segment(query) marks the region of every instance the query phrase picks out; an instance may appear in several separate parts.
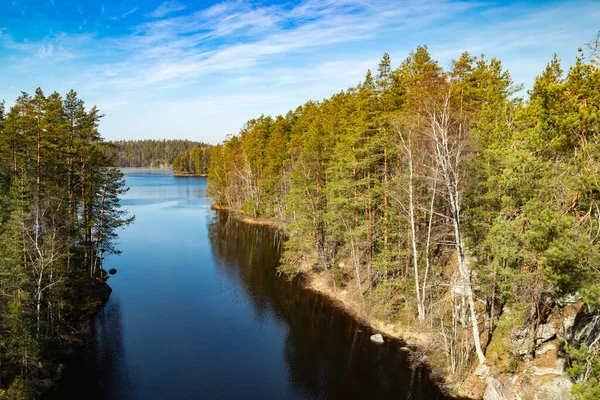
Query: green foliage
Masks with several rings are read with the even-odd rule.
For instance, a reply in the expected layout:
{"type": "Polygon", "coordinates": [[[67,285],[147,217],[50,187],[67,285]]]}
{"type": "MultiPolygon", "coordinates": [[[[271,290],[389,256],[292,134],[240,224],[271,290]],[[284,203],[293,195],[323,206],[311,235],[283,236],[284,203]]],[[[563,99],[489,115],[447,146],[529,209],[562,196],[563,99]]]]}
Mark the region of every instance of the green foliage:
{"type": "Polygon", "coordinates": [[[0,400],[30,400],[34,397],[28,386],[27,382],[21,377],[17,377],[6,391],[0,389],[0,400]]]}
{"type": "Polygon", "coordinates": [[[576,382],[572,389],[573,398],[577,400],[589,400],[599,398],[600,392],[600,357],[598,357],[599,350],[596,348],[591,349],[584,345],[577,348],[566,345],[565,350],[569,356],[570,364],[566,371],[568,376],[572,378],[576,382]]]}
{"type": "MultiPolygon", "coordinates": [[[[368,70],[363,82],[320,102],[308,102],[283,116],[253,118],[241,131],[213,149],[209,170],[209,190],[216,204],[253,217],[279,219],[288,234],[281,270],[291,276],[308,267],[327,270],[336,284],[359,292],[365,303],[392,319],[396,312],[414,316],[416,306],[423,305],[431,323],[452,332],[445,342],[455,369],[457,346],[470,340],[465,330],[458,332],[457,319],[466,324],[464,299],[450,290],[458,281],[455,250],[464,251],[476,297],[487,304],[486,329],[510,334],[508,327],[496,327],[498,312],[505,306],[521,309],[523,304],[536,304],[543,292],[558,296],[579,291],[592,305],[600,301],[600,182],[600,70],[580,55],[566,74],[556,56],[535,81],[527,101],[515,96],[520,89],[499,60],[464,53],[446,69],[442,68],[423,45],[417,48],[395,69],[388,54],[384,54],[374,75],[368,70]]],[[[509,350],[496,346],[506,372],[517,366],[509,350]]]]}
{"type": "Polygon", "coordinates": [[[173,165],[177,156],[181,153],[191,151],[198,147],[203,148],[211,147],[203,143],[187,140],[169,140],[165,139],[159,140],[148,140],[124,140],[113,142],[111,146],[106,150],[108,156],[115,158],[114,165],[117,167],[167,167],[172,166],[177,170],[173,165]]]}
{"type": "Polygon", "coordinates": [[[2,394],[6,398],[29,398],[30,375],[40,362],[61,346],[79,324],[85,307],[83,292],[96,296],[92,289],[103,276],[102,263],[105,254],[119,252],[115,245],[117,230],[132,221],[119,207],[120,196],[125,192],[123,176],[113,165],[106,153],[107,147],[97,129],[102,116],[96,108],[88,109],[72,90],[64,98],[56,92],[47,96],[38,88],[33,97],[23,92],[7,113],[0,105],[0,345],[3,351],[4,385],[14,377],[14,371],[20,372],[9,389],[2,394]]]}
{"type": "Polygon", "coordinates": [[[188,175],[207,175],[210,163],[210,155],[213,147],[208,145],[203,145],[198,147],[180,152],[175,158],[173,162],[172,167],[177,174],[188,175]]]}

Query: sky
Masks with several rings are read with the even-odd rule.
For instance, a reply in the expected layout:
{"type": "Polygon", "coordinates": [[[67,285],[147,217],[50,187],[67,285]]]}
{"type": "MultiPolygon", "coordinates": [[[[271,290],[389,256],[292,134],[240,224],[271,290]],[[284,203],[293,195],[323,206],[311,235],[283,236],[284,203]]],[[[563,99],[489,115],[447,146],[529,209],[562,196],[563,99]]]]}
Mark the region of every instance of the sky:
{"type": "Polygon", "coordinates": [[[309,100],[320,100],[360,83],[368,69],[375,70],[383,54],[389,52],[394,68],[418,45],[427,45],[433,57],[445,68],[464,51],[498,58],[511,73],[514,81],[528,89],[556,51],[566,70],[574,61],[578,49],[594,38],[600,27],[600,1],[528,1],[374,0],[234,1],[136,0],[0,0],[0,97],[10,106],[22,91],[33,93],[38,86],[47,94],[57,91],[63,95],[73,88],[88,106],[96,105],[104,115],[99,130],[107,140],[181,138],[203,141],[214,144],[239,131],[247,120],[264,115],[284,114],[309,100]]]}

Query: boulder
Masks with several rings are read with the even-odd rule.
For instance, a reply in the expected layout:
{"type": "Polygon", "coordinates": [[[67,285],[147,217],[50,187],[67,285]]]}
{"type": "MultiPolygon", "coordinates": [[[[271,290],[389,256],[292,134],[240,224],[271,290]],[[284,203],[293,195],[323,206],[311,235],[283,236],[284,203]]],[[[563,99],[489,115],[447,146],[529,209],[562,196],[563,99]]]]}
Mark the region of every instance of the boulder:
{"type": "Polygon", "coordinates": [[[576,316],[568,337],[566,342],[577,347],[581,345],[585,345],[589,347],[596,345],[600,342],[600,308],[590,311],[588,306],[584,306],[576,316]]]}
{"type": "Polygon", "coordinates": [[[562,307],[563,307],[570,304],[574,304],[578,302],[581,298],[581,296],[577,293],[573,294],[566,295],[558,299],[557,300],[557,304],[562,307]]]}
{"type": "Polygon", "coordinates": [[[557,350],[557,346],[555,344],[551,343],[547,343],[537,350],[536,351],[536,356],[544,355],[545,354],[550,351],[557,350]]]}
{"type": "Polygon", "coordinates": [[[556,330],[553,323],[547,323],[539,325],[536,331],[535,337],[536,345],[546,342],[552,339],[556,336],[556,330]]]}
{"type": "Polygon", "coordinates": [[[481,378],[485,378],[489,375],[490,369],[487,365],[483,364],[481,364],[475,369],[474,374],[477,376],[481,378]]]}
{"type": "Polygon", "coordinates": [[[113,275],[117,273],[117,270],[114,268],[112,268],[108,270],[109,274],[113,275]]]}
{"type": "Polygon", "coordinates": [[[533,375],[541,376],[542,375],[556,374],[556,372],[555,368],[543,367],[532,366],[530,370],[533,375]]]}
{"type": "Polygon", "coordinates": [[[482,400],[565,400],[570,399],[570,391],[573,384],[570,379],[564,375],[554,375],[551,371],[546,371],[542,374],[532,371],[524,372],[512,376],[503,386],[497,377],[489,376],[486,380],[487,386],[482,400]]]}
{"type": "Polygon", "coordinates": [[[380,334],[379,333],[372,335],[370,338],[371,341],[377,344],[383,344],[384,342],[383,336],[380,334]]]}
{"type": "Polygon", "coordinates": [[[483,396],[483,400],[506,400],[502,392],[502,385],[498,379],[492,377],[488,377],[486,381],[487,383],[487,387],[485,392],[483,396]]]}
{"type": "Polygon", "coordinates": [[[563,322],[559,329],[558,335],[559,339],[566,342],[571,334],[572,329],[574,325],[575,321],[576,314],[575,313],[571,315],[567,315],[563,318],[563,322]]]}
{"type": "Polygon", "coordinates": [[[534,395],[534,400],[560,400],[569,399],[570,397],[571,388],[573,384],[570,378],[563,376],[557,376],[557,377],[545,383],[539,387],[536,391],[534,395]]]}
{"type": "Polygon", "coordinates": [[[558,358],[556,362],[556,366],[555,369],[557,374],[564,374],[566,371],[567,367],[567,363],[565,358],[558,358]]]}

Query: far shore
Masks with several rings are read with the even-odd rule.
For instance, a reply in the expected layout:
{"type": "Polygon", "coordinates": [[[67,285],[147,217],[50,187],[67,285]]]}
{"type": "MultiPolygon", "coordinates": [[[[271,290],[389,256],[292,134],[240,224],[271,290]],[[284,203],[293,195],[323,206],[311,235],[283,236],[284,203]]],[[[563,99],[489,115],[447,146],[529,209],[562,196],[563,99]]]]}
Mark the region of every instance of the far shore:
{"type": "Polygon", "coordinates": [[[172,174],[175,177],[206,177],[209,175],[205,174],[200,174],[176,173],[176,172],[172,174]]]}

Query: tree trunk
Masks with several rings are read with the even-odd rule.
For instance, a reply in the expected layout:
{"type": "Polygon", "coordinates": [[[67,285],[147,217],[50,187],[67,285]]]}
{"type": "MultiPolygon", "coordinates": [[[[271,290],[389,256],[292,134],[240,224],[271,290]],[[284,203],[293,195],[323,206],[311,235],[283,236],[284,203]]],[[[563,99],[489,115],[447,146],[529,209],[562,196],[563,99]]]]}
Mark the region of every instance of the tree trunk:
{"type": "Polygon", "coordinates": [[[485,357],[481,347],[479,330],[473,297],[471,275],[465,259],[465,249],[462,236],[460,217],[460,204],[458,184],[456,178],[461,152],[460,143],[454,143],[452,149],[449,142],[450,138],[449,130],[451,125],[450,96],[450,91],[447,92],[441,111],[434,108],[430,113],[430,123],[434,141],[436,157],[447,187],[454,231],[454,242],[457,255],[457,261],[463,295],[467,299],[472,324],[473,338],[475,348],[480,364],[485,363],[485,357]]]}
{"type": "Polygon", "coordinates": [[[417,301],[418,317],[420,321],[423,321],[425,317],[421,295],[421,289],[419,283],[418,253],[417,250],[416,225],[414,209],[413,182],[414,172],[413,165],[411,134],[409,131],[406,143],[403,138],[403,143],[407,152],[409,168],[409,183],[408,187],[409,197],[409,208],[411,231],[411,237],[413,257],[413,264],[415,276],[416,297],[417,301]]]}

